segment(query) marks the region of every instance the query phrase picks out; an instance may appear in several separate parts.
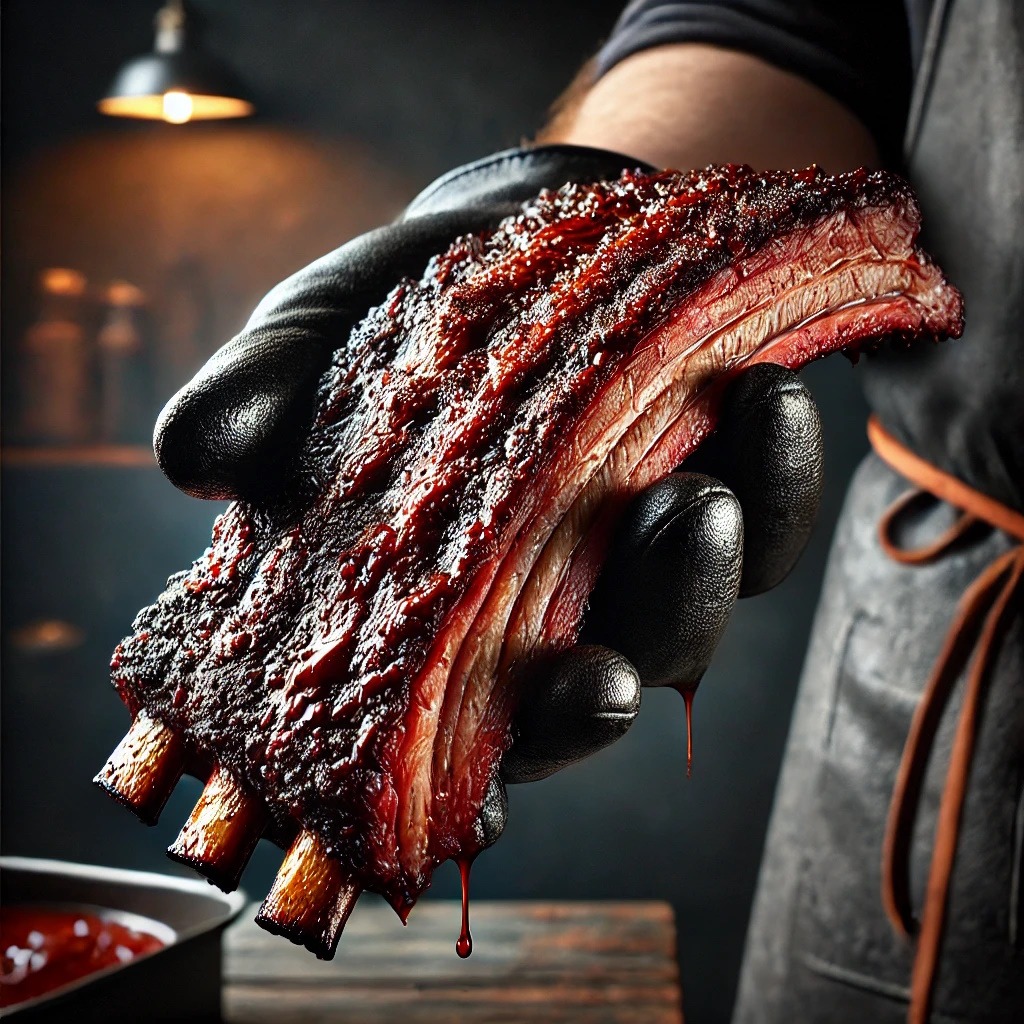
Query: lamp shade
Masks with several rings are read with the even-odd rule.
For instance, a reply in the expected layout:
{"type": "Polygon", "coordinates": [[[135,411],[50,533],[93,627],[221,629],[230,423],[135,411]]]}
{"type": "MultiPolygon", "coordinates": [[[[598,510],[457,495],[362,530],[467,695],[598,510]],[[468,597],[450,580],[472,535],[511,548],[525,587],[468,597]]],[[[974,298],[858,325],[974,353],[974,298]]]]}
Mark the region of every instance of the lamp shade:
{"type": "Polygon", "coordinates": [[[97,103],[100,112],[108,115],[182,123],[193,120],[246,117],[254,113],[254,108],[241,84],[226,65],[205,51],[186,45],[184,29],[185,20],[184,9],[180,3],[170,3],[158,13],[156,45],[154,52],[130,60],[119,70],[106,96],[97,103]]]}

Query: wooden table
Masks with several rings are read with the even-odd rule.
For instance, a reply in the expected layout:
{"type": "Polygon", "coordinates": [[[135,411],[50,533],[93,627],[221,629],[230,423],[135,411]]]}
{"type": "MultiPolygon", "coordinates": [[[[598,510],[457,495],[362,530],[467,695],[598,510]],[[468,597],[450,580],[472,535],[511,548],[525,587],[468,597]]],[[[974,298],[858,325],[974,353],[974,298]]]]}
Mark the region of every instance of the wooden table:
{"type": "Polygon", "coordinates": [[[675,929],[672,908],[661,902],[473,902],[471,911],[474,952],[467,961],[460,960],[453,949],[459,926],[459,905],[446,901],[426,901],[413,912],[406,930],[386,905],[360,905],[349,922],[334,962],[319,962],[307,952],[260,930],[252,921],[256,904],[226,933],[224,1016],[229,1023],[347,1021],[351,1024],[420,1024],[536,1021],[545,1024],[682,1024],[681,999],[675,952],[675,929]]]}

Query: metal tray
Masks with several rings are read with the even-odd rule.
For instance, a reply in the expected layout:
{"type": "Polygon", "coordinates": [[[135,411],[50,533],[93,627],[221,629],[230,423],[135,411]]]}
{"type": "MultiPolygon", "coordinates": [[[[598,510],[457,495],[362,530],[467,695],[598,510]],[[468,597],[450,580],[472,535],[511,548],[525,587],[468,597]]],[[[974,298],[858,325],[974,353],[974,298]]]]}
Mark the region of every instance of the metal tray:
{"type": "Polygon", "coordinates": [[[221,935],[247,902],[243,893],[222,894],[207,883],[158,874],[31,858],[0,857],[0,902],[5,906],[20,904],[70,904],[104,908],[113,912],[110,916],[126,920],[126,915],[138,915],[166,925],[169,944],[156,952],[88,976],[48,994],[1,1010],[0,1017],[21,1023],[50,1022],[175,1021],[220,1021],[221,967],[221,935]]]}

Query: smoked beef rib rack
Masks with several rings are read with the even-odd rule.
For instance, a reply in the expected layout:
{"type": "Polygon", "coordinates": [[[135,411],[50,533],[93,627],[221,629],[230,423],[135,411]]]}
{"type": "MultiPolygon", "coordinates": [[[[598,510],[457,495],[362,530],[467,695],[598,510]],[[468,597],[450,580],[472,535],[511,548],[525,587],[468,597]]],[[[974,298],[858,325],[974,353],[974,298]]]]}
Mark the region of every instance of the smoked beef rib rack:
{"type": "Polygon", "coordinates": [[[170,853],[227,890],[234,887],[258,839],[265,835],[288,851],[258,918],[259,922],[329,959],[360,891],[379,892],[405,917],[443,860],[467,862],[482,846],[479,810],[508,743],[519,685],[534,655],[572,644],[617,516],[631,497],[675,468],[714,427],[719,395],[739,368],[767,360],[796,369],[815,357],[889,337],[911,340],[961,334],[961,297],[915,243],[920,215],[911,189],[894,175],[863,170],[831,177],[816,169],[764,173],[730,165],[689,173],[624,173],[618,180],[547,190],[488,235],[463,237],[429,263],[420,281],[404,281],[349,334],[320,381],[313,429],[303,459],[317,478],[303,499],[261,506],[236,501],[216,520],[211,547],[140,614],[112,658],[112,680],[134,721],[96,782],[146,821],[154,821],[183,771],[208,781],[170,853]]]}

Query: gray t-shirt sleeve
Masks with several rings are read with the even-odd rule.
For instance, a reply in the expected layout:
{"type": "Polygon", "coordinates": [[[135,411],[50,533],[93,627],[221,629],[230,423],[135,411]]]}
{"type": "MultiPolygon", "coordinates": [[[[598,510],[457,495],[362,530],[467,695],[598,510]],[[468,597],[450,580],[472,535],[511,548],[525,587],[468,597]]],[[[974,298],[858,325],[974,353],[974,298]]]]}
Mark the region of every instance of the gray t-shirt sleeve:
{"type": "Polygon", "coordinates": [[[661,45],[683,42],[699,42],[750,53],[812,82],[851,109],[873,133],[889,163],[898,162],[911,91],[911,53],[907,14],[901,0],[720,0],[633,0],[625,9],[596,60],[599,77],[631,54],[661,45]]]}

